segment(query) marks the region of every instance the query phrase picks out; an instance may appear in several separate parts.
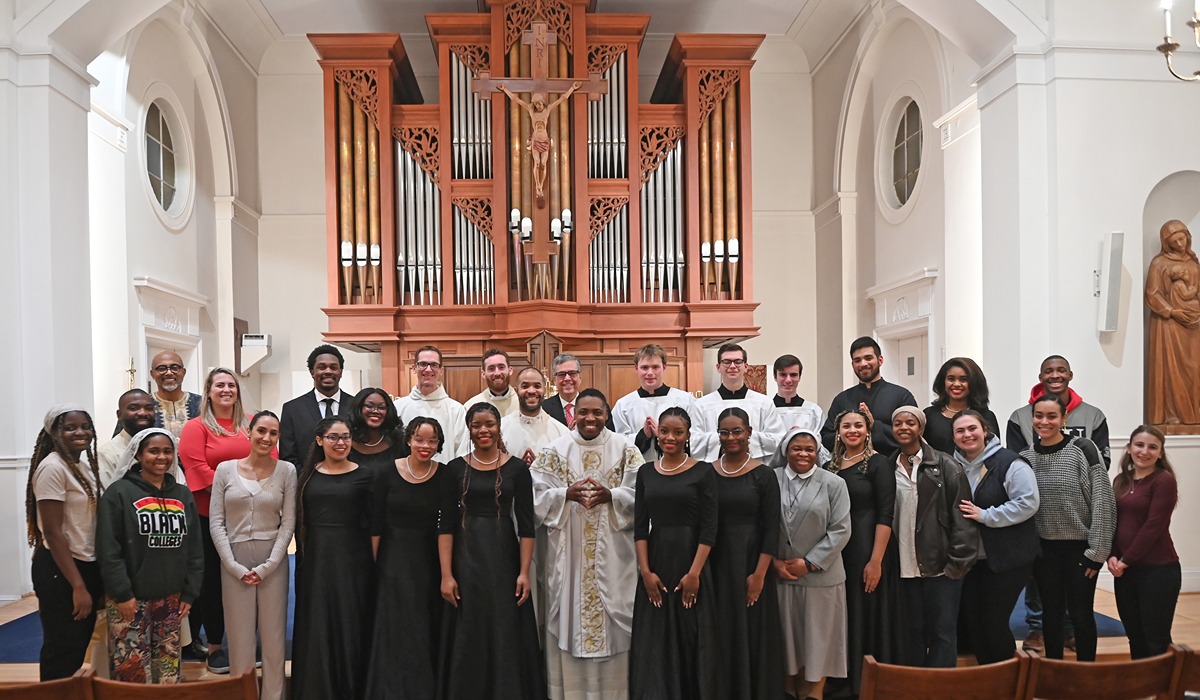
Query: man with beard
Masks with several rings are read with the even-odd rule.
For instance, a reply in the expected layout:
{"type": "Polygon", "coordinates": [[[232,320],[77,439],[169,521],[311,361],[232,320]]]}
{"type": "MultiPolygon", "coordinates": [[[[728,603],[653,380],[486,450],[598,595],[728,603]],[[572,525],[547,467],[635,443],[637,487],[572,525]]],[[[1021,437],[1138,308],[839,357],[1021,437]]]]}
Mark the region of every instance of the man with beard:
{"type": "Polygon", "coordinates": [[[472,448],[466,425],[466,413],[463,405],[448,396],[442,385],[443,369],[441,352],[436,346],[426,345],[416,351],[412,371],[416,374],[417,382],[409,394],[394,401],[402,425],[406,425],[416,416],[424,416],[436,419],[442,427],[445,439],[442,450],[434,455],[434,459],[443,465],[464,454],[472,448]]]}
{"type": "Polygon", "coordinates": [[[634,442],[647,462],[657,458],[656,453],[657,419],[667,408],[675,406],[680,407],[691,415],[695,415],[695,400],[691,394],[685,391],[667,386],[663,380],[667,359],[666,351],[657,344],[649,344],[637,349],[634,358],[635,366],[641,385],[638,389],[620,398],[613,409],[615,431],[634,442]]]}
{"type": "MultiPolygon", "coordinates": [[[[131,389],[120,396],[116,413],[120,432],[108,442],[98,448],[97,455],[101,488],[106,488],[124,475],[120,470],[120,457],[134,435],[147,428],[154,427],[155,415],[153,398],[142,389],[131,389]]],[[[171,472],[178,483],[185,483],[182,471],[177,463],[171,472]]]]}
{"type": "Polygon", "coordinates": [[[510,455],[516,456],[531,464],[539,452],[553,441],[571,433],[565,426],[548,415],[542,408],[545,391],[545,378],[541,371],[533,367],[526,367],[519,372],[515,392],[519,400],[517,411],[502,418],[501,425],[502,439],[510,455]]]}
{"type": "Polygon", "coordinates": [[[576,395],[575,430],[541,451],[531,466],[536,520],[545,530],[547,556],[544,561],[547,604],[544,618],[548,689],[551,700],[611,700],[628,697],[628,667],[634,599],[639,582],[633,536],[634,494],[637,471],[644,463],[639,450],[625,438],[604,427],[610,415],[607,400],[599,390],[588,388],[576,395]]]}
{"type": "Polygon", "coordinates": [[[200,414],[201,396],[183,390],[182,383],[187,371],[182,359],[178,354],[172,351],[164,351],[155,355],[151,361],[150,374],[157,388],[153,396],[155,413],[153,426],[167,429],[178,439],[186,422],[200,414]]]}
{"type": "Polygon", "coordinates": [[[308,370],[313,380],[313,389],[285,403],[281,410],[279,450],[280,459],[290,462],[298,468],[314,442],[316,425],[324,418],[334,416],[345,416],[353,397],[339,388],[345,360],[339,350],[332,345],[324,344],[312,350],[307,359],[308,370]]]}
{"type": "Polygon", "coordinates": [[[844,411],[856,408],[866,410],[872,418],[871,436],[873,449],[880,454],[893,455],[899,447],[892,433],[891,418],[894,411],[902,406],[917,405],[916,400],[908,389],[889,382],[881,377],[880,370],[884,360],[878,343],[868,335],[854,340],[850,347],[851,366],[859,380],[858,384],[839,393],[832,402],[824,425],[821,430],[822,441],[826,449],[833,451],[837,417],[844,411]]]}
{"type": "Polygon", "coordinates": [[[487,385],[484,390],[464,403],[465,408],[480,402],[486,402],[495,406],[503,418],[517,412],[519,401],[518,395],[511,385],[512,369],[508,353],[500,349],[492,348],[485,352],[482,359],[482,369],[481,374],[487,385]]]}

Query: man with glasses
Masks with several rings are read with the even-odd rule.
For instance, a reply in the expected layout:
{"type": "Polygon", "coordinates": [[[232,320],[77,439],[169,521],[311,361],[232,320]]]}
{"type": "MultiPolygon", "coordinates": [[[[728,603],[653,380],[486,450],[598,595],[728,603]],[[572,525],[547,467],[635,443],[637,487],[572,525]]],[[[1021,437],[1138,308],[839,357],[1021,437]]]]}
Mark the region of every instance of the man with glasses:
{"type": "Polygon", "coordinates": [[[486,383],[486,388],[481,392],[464,403],[465,408],[480,402],[487,402],[496,407],[503,418],[516,413],[520,402],[517,393],[511,385],[512,369],[508,353],[498,348],[492,348],[483,353],[481,374],[486,383]]]}
{"type": "MultiPolygon", "coordinates": [[[[581,382],[581,364],[579,359],[571,354],[564,353],[555,357],[552,363],[551,379],[558,393],[546,399],[543,403],[543,410],[571,430],[575,430],[575,400],[580,390],[581,382]]],[[[615,428],[610,415],[605,423],[609,431],[615,428]]]]}
{"type": "Polygon", "coordinates": [[[667,386],[663,379],[667,363],[667,352],[658,344],[648,344],[635,351],[634,362],[641,385],[638,389],[620,398],[613,408],[615,431],[623,435],[635,444],[647,462],[657,461],[657,418],[669,407],[680,407],[692,416],[696,415],[694,397],[688,392],[667,386]]]}
{"type": "Polygon", "coordinates": [[[324,418],[332,416],[345,416],[353,397],[339,388],[345,360],[339,350],[332,345],[324,344],[313,349],[307,359],[307,365],[313,381],[313,389],[283,404],[280,420],[280,433],[279,450],[280,458],[299,467],[314,442],[316,425],[324,418]]]}
{"type": "Polygon", "coordinates": [[[720,454],[719,415],[728,408],[739,407],[747,413],[752,431],[749,444],[750,456],[763,461],[773,454],[785,432],[773,402],[763,394],[749,389],[744,380],[747,362],[747,353],[740,345],[728,343],[719,347],[716,367],[722,381],[716,390],[696,400],[691,451],[692,456],[699,460],[714,462],[720,454]]]}
{"type": "Polygon", "coordinates": [[[162,351],[151,359],[150,374],[157,388],[153,396],[155,417],[153,425],[168,430],[178,439],[185,423],[189,420],[200,415],[201,396],[183,390],[183,381],[187,371],[182,359],[178,354],[172,351],[162,351]]]}
{"type": "Polygon", "coordinates": [[[416,376],[416,383],[408,395],[396,399],[395,403],[402,425],[406,425],[418,415],[436,419],[442,428],[445,439],[442,450],[433,456],[438,463],[445,464],[469,451],[471,445],[466,425],[466,414],[463,405],[448,396],[442,385],[443,372],[442,355],[437,347],[427,344],[416,351],[412,370],[416,376]]]}
{"type": "Polygon", "coordinates": [[[918,405],[910,390],[882,379],[881,370],[884,359],[878,344],[871,336],[864,336],[854,340],[850,347],[851,365],[860,383],[838,394],[831,404],[825,424],[821,430],[822,442],[827,449],[833,450],[837,427],[834,423],[842,412],[852,409],[866,410],[872,417],[871,439],[874,452],[890,456],[900,448],[892,433],[891,418],[894,411],[900,407],[918,405]]]}

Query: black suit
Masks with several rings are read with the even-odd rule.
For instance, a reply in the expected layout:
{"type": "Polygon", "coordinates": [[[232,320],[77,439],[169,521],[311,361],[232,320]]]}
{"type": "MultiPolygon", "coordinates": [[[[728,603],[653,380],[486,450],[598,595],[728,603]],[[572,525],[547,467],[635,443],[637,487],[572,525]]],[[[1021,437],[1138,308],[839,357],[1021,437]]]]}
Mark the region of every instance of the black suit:
{"type": "MultiPolygon", "coordinates": [[[[545,399],[542,403],[542,409],[553,418],[564,425],[568,425],[567,424],[562,402],[559,396],[557,395],[545,399]]],[[[606,422],[606,427],[610,430],[615,430],[614,424],[610,413],[606,422]]]]}
{"type": "MultiPolygon", "coordinates": [[[[315,397],[314,390],[309,391],[283,404],[280,420],[280,432],[279,451],[280,459],[291,462],[298,468],[307,453],[308,445],[313,442],[316,427],[322,418],[322,408],[315,397]]],[[[338,396],[332,397],[338,404],[338,415],[343,417],[348,415],[349,405],[354,396],[340,390],[338,396]]]]}

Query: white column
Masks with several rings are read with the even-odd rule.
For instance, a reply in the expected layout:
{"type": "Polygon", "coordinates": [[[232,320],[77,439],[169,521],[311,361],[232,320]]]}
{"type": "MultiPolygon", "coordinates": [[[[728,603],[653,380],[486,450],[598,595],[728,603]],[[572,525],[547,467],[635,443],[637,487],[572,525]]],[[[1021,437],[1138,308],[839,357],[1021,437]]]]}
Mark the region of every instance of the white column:
{"type": "Polygon", "coordinates": [[[91,408],[93,393],[91,349],[91,322],[88,216],[88,146],[87,115],[92,80],[50,52],[24,55],[0,46],[0,238],[5,250],[0,260],[0,324],[7,332],[11,379],[0,407],[0,559],[0,599],[15,597],[29,591],[28,566],[30,552],[24,542],[24,498],[28,459],[45,410],[56,402],[73,401],[91,408]]]}
{"type": "Polygon", "coordinates": [[[973,96],[933,122],[939,134],[943,157],[945,216],[942,263],[940,268],[942,307],[935,316],[949,321],[941,324],[942,332],[930,336],[931,366],[935,372],[948,357],[964,356],[976,359],[982,357],[984,315],[982,286],[983,262],[982,172],[979,115],[976,98],[973,96]]]}

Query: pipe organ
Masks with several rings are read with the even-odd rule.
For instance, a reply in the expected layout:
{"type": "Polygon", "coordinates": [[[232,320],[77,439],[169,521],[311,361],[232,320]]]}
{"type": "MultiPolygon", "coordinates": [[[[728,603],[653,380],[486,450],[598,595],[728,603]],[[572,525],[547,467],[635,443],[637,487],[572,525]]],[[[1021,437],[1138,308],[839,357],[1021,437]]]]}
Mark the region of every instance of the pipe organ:
{"type": "Polygon", "coordinates": [[[414,380],[407,370],[416,347],[436,343],[466,386],[478,381],[478,357],[491,346],[545,365],[551,348],[578,355],[585,366],[585,381],[609,393],[611,399],[636,387],[630,352],[647,341],[662,344],[671,356],[670,382],[691,391],[703,388],[703,348],[754,336],[751,245],[750,72],[762,35],[676,35],[653,87],[641,83],[658,68],[638,64],[649,16],[593,13],[594,0],[480,0],[477,14],[427,14],[426,21],[438,67],[436,96],[427,104],[398,34],[309,35],[323,68],[329,273],[326,341],[382,353],[385,388],[404,393],[414,380]]]}

